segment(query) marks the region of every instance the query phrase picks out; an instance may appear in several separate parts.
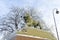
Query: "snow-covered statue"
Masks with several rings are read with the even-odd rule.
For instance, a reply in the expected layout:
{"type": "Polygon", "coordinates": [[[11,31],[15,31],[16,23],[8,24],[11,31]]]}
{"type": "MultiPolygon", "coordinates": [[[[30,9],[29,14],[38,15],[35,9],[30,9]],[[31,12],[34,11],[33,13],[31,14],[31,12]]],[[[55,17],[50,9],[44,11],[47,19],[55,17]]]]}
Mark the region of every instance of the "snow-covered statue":
{"type": "Polygon", "coordinates": [[[27,13],[26,13],[24,17],[24,20],[26,24],[28,27],[32,27],[37,28],[38,25],[41,30],[42,28],[42,27],[39,21],[35,20],[27,13]]]}

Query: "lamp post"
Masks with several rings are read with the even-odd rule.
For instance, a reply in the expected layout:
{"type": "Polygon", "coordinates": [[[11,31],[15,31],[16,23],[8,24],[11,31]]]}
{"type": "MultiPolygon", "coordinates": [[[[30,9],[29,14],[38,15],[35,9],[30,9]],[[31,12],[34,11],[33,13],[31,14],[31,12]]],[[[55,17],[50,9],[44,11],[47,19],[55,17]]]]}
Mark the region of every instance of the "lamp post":
{"type": "Polygon", "coordinates": [[[59,12],[57,8],[54,8],[53,13],[53,17],[55,26],[57,37],[58,40],[59,40],[59,36],[57,26],[54,14],[54,10],[57,15],[58,13],[59,15],[59,12]],[[55,11],[55,10],[56,10],[57,11],[55,11]]]}

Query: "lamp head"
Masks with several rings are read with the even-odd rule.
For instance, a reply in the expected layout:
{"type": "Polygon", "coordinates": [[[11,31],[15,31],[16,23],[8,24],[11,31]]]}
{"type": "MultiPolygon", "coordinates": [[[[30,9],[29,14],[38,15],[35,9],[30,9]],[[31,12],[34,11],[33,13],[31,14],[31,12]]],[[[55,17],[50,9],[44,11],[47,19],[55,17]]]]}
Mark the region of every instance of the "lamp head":
{"type": "Polygon", "coordinates": [[[59,14],[59,12],[60,11],[56,10],[56,14],[59,14]]]}

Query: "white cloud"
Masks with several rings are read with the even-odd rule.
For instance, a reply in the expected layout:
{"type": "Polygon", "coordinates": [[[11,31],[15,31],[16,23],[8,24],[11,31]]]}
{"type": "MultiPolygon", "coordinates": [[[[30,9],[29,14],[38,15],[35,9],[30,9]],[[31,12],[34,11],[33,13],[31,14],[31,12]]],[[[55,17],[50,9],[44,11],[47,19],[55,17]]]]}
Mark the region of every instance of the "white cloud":
{"type": "Polygon", "coordinates": [[[0,1],[0,16],[4,15],[8,12],[8,8],[3,1],[0,1]]]}

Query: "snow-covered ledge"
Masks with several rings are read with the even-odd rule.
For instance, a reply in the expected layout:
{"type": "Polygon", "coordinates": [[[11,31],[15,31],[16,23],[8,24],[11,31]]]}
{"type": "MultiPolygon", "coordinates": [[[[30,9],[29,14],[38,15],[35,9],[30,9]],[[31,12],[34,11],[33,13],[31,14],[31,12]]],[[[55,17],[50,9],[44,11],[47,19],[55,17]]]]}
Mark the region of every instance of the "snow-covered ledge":
{"type": "Polygon", "coordinates": [[[34,36],[28,35],[20,34],[16,34],[16,40],[47,40],[49,39],[45,38],[34,36]]]}

